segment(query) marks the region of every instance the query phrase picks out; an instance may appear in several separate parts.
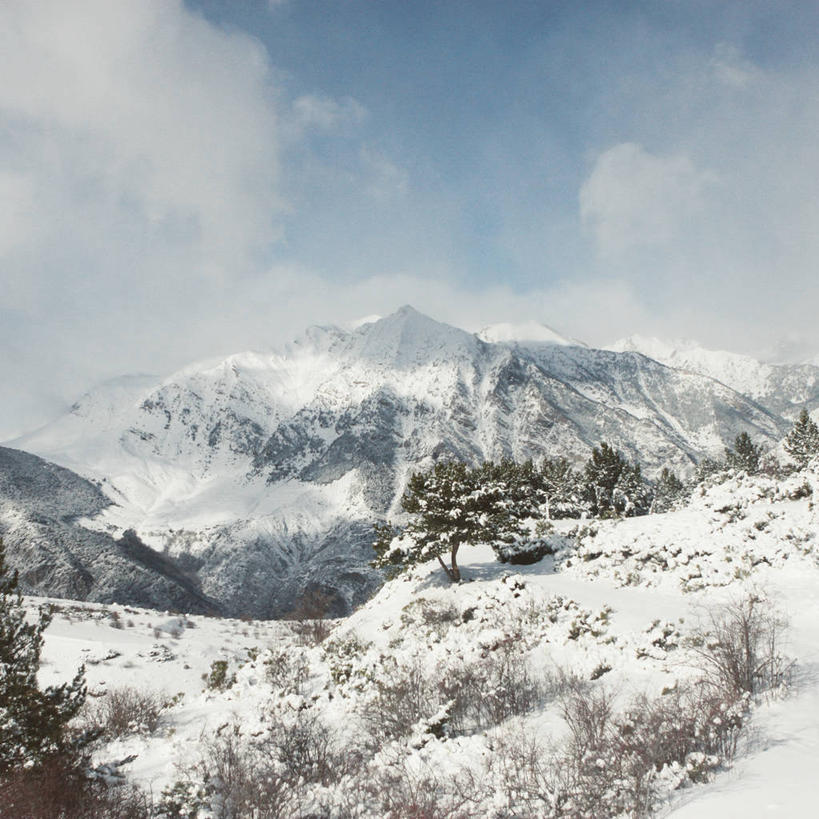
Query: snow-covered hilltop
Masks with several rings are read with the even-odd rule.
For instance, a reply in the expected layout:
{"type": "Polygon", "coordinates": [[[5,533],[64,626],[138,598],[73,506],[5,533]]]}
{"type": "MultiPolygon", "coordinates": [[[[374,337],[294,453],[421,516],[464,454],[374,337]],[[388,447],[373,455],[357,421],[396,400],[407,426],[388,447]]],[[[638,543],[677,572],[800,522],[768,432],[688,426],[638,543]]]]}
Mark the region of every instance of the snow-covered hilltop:
{"type": "Polygon", "coordinates": [[[258,622],[175,616],[132,608],[60,604],[45,641],[43,684],[67,680],[84,660],[92,698],[88,719],[105,729],[93,762],[150,790],[159,816],[206,816],[230,799],[243,816],[262,808],[281,816],[491,816],[612,817],[659,814],[683,817],[812,816],[819,745],[819,554],[817,546],[819,475],[814,466],[784,478],[739,475],[698,492],[687,506],[666,514],[602,522],[555,522],[555,554],[527,567],[498,564],[489,546],[463,546],[463,584],[451,584],[434,560],[386,583],[376,596],[349,617],[331,621],[258,622]],[[742,658],[742,645],[717,632],[739,611],[748,614],[756,675],[748,690],[712,662],[721,639],[742,658]],[[132,722],[109,719],[108,702],[131,703],[132,722]],[[225,758],[233,760],[232,777],[219,776],[225,758]]]}
{"type": "MultiPolygon", "coordinates": [[[[271,617],[289,609],[306,590],[319,589],[331,597],[338,613],[367,598],[379,580],[370,568],[372,522],[395,509],[409,473],[448,457],[475,463],[486,459],[564,456],[578,464],[603,439],[640,463],[649,477],[668,466],[687,474],[702,455],[717,455],[742,431],[766,445],[778,441],[788,426],[781,416],[711,377],[667,366],[638,353],[597,350],[564,339],[545,327],[495,327],[475,336],[404,307],[386,318],[369,320],[352,329],[313,327],[278,353],[243,353],[187,367],[162,381],[143,377],[116,381],[80,399],[66,417],[9,445],[34,453],[97,482],[112,503],[81,523],[118,539],[127,530],[192,573],[205,596],[229,612],[271,617]]],[[[54,594],[66,590],[33,580],[30,588],[54,594]]]]}

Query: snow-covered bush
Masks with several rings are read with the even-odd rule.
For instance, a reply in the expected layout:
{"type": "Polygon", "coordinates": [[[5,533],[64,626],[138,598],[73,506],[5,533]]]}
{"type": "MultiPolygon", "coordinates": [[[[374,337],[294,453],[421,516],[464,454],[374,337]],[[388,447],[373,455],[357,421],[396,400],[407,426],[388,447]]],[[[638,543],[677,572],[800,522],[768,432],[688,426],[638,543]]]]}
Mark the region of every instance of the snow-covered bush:
{"type": "Polygon", "coordinates": [[[324,659],[329,668],[331,679],[336,686],[342,686],[349,682],[356,672],[363,678],[365,670],[358,665],[364,653],[370,648],[370,644],[363,642],[354,632],[343,636],[335,637],[323,643],[324,659]]]}
{"type": "Polygon", "coordinates": [[[310,674],[310,666],[303,649],[292,646],[284,646],[269,650],[263,661],[266,668],[266,678],[273,688],[283,694],[300,694],[310,674]]]}
{"type": "Polygon", "coordinates": [[[359,707],[365,727],[373,738],[380,743],[410,735],[420,723],[436,714],[440,706],[437,697],[437,684],[429,667],[417,659],[401,665],[393,658],[385,657],[379,675],[373,680],[368,696],[359,707]]]}
{"type": "Polygon", "coordinates": [[[210,670],[208,674],[204,675],[207,688],[212,690],[223,691],[231,687],[236,682],[236,674],[228,674],[229,664],[227,660],[220,659],[212,662],[210,670]]]}
{"type": "Polygon", "coordinates": [[[787,682],[792,663],[782,655],[782,635],[785,624],[784,617],[763,593],[751,592],[743,597],[709,609],[704,623],[692,640],[692,650],[695,660],[708,681],[718,688],[732,695],[755,694],[780,687],[787,682]]]}
{"type": "Polygon", "coordinates": [[[545,556],[555,554],[555,541],[549,537],[522,537],[507,543],[503,542],[495,544],[495,554],[500,562],[516,565],[530,565],[542,560],[545,556]]]}
{"type": "Polygon", "coordinates": [[[128,784],[110,785],[101,779],[89,778],[86,771],[76,765],[76,761],[65,757],[52,757],[37,768],[19,768],[4,778],[0,794],[0,816],[4,819],[154,819],[155,815],[150,795],[138,787],[128,784]]]}
{"type": "Polygon", "coordinates": [[[438,687],[440,702],[450,704],[448,712],[450,730],[454,733],[468,733],[496,726],[512,717],[527,714],[540,704],[547,690],[547,685],[533,674],[519,642],[510,638],[505,638],[485,652],[479,661],[466,662],[462,660],[449,665],[441,677],[438,687]]]}
{"type": "Polygon", "coordinates": [[[245,736],[239,723],[225,724],[203,746],[200,760],[181,771],[181,778],[162,793],[157,814],[165,819],[196,819],[202,815],[218,819],[243,819],[248,816],[263,819],[292,819],[299,817],[330,815],[327,788],[351,773],[359,759],[354,749],[341,747],[335,736],[316,715],[302,708],[285,715],[282,711],[271,714],[265,731],[245,736]]]}
{"type": "Polygon", "coordinates": [[[153,734],[159,727],[163,712],[169,705],[168,701],[156,692],[137,689],[131,685],[110,689],[101,697],[87,703],[81,718],[87,726],[97,729],[105,738],[116,738],[134,734],[153,734]]]}
{"type": "Polygon", "coordinates": [[[634,697],[623,710],[618,711],[611,693],[603,689],[575,683],[563,704],[563,715],[569,729],[569,739],[562,753],[562,763],[570,773],[562,779],[565,812],[555,815],[608,817],[649,815],[668,790],[707,779],[718,768],[733,759],[748,710],[747,702],[698,682],[681,684],[676,689],[654,698],[641,695],[634,697]]]}

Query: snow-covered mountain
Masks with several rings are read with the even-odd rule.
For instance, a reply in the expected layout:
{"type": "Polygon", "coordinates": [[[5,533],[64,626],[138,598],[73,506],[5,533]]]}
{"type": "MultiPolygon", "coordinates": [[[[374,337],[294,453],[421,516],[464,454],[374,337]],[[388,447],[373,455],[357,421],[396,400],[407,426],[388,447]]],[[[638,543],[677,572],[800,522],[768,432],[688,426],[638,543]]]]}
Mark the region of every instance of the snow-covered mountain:
{"type": "Polygon", "coordinates": [[[519,458],[564,455],[579,463],[603,439],[640,461],[650,476],[666,465],[686,472],[702,454],[717,455],[742,430],[763,443],[779,439],[788,426],[780,416],[710,377],[666,366],[638,353],[590,349],[547,332],[487,331],[477,336],[433,320],[406,306],[390,316],[349,329],[314,327],[278,353],[244,353],[188,367],[163,380],[122,379],[82,398],[63,419],[12,443],[96,481],[113,503],[82,522],[85,526],[118,537],[131,528],[147,544],[195,572],[203,593],[227,612],[269,616],[285,612],[306,589],[317,588],[333,597],[338,612],[367,597],[379,579],[369,567],[372,522],[395,510],[409,472],[451,456],[473,462],[504,456],[519,458]]]}
{"type": "Polygon", "coordinates": [[[0,531],[24,590],[49,589],[57,596],[101,602],[140,603],[160,608],[217,614],[221,607],[201,592],[197,577],[182,565],[144,545],[133,532],[124,532],[116,539],[107,533],[88,529],[75,523],[77,518],[97,516],[112,503],[96,485],[68,470],[21,451],[0,447],[0,531]]]}
{"type": "Polygon", "coordinates": [[[587,346],[581,342],[565,337],[547,325],[534,321],[528,321],[520,323],[500,323],[487,326],[476,335],[483,340],[492,343],[496,342],[519,343],[525,344],[529,342],[552,344],[567,346],[587,346]]]}
{"type": "Polygon", "coordinates": [[[749,356],[723,351],[708,350],[689,340],[665,341],[651,337],[633,335],[615,342],[607,348],[616,352],[639,352],[668,366],[710,377],[755,400],[771,411],[787,418],[794,418],[804,406],[811,412],[819,407],[819,366],[817,361],[793,364],[761,362],[749,356]]]}

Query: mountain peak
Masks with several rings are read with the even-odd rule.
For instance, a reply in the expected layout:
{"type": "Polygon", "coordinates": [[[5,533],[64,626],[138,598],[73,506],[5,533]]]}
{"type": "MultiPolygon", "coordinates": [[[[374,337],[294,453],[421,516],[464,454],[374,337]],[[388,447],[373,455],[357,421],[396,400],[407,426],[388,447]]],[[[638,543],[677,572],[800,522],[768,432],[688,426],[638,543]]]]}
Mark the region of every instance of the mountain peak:
{"type": "Polygon", "coordinates": [[[483,328],[477,335],[481,340],[492,343],[526,343],[549,344],[564,346],[586,346],[581,343],[563,336],[549,326],[534,320],[518,323],[497,323],[483,328]]]}
{"type": "Polygon", "coordinates": [[[374,363],[406,369],[431,362],[474,355],[479,342],[472,334],[429,317],[409,305],[404,305],[395,312],[377,321],[360,326],[353,334],[355,340],[352,352],[374,363]]]}

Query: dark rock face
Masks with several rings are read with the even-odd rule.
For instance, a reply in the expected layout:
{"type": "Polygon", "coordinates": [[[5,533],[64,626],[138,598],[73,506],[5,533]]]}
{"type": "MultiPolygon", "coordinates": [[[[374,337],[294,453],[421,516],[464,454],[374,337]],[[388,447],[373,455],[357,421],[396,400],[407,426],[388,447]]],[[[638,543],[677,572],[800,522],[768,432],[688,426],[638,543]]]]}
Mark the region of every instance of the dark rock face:
{"type": "Polygon", "coordinates": [[[19,571],[21,589],[26,593],[106,603],[114,602],[196,613],[219,613],[220,605],[202,593],[196,580],[170,560],[142,543],[134,533],[127,533],[120,539],[82,527],[76,520],[95,515],[110,504],[110,500],[94,484],[70,471],[22,451],[0,447],[0,529],[6,548],[9,565],[19,571]]]}
{"type": "Polygon", "coordinates": [[[380,574],[371,568],[373,535],[371,523],[363,521],[340,521],[328,531],[311,533],[285,529],[251,539],[235,536],[241,533],[229,528],[216,537],[205,554],[201,574],[205,591],[219,600],[225,611],[261,619],[280,618],[297,609],[305,594],[320,588],[332,601],[327,614],[346,615],[356,606],[366,601],[381,583],[380,574]]]}

